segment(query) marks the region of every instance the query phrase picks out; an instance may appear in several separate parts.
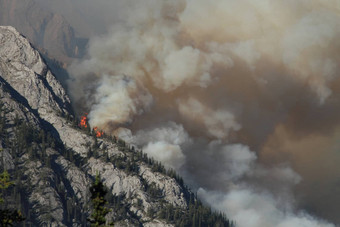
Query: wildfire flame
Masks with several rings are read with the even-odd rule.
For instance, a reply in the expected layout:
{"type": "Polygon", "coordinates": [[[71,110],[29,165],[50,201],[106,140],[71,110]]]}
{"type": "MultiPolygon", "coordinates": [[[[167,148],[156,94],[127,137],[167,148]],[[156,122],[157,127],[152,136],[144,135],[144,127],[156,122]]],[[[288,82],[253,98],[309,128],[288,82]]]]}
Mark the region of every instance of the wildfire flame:
{"type": "Polygon", "coordinates": [[[88,127],[87,122],[87,114],[85,114],[85,115],[81,117],[80,122],[80,126],[86,128],[88,127]]]}
{"type": "Polygon", "coordinates": [[[104,132],[97,129],[99,128],[95,127],[93,129],[96,135],[97,138],[98,136],[98,138],[102,136],[103,136],[104,132]]]}
{"type": "MultiPolygon", "coordinates": [[[[80,127],[87,128],[88,128],[87,113],[85,115],[80,118],[80,127]]],[[[94,127],[93,130],[93,131],[95,134],[97,138],[102,137],[104,133],[104,132],[98,129],[98,127],[94,127]]]]}

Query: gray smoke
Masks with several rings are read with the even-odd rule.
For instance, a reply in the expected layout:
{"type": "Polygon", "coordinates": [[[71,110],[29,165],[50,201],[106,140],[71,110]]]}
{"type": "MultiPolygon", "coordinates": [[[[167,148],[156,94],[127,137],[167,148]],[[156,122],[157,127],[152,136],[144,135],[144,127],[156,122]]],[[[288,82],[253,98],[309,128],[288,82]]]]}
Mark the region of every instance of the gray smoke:
{"type": "Polygon", "coordinates": [[[339,151],[340,81],[338,76],[340,57],[340,3],[335,0],[256,1],[244,0],[219,0],[212,3],[204,0],[144,1],[112,1],[112,7],[119,7],[121,11],[107,34],[93,38],[89,44],[88,58],[73,64],[68,71],[74,76],[70,85],[76,105],[81,106],[89,113],[90,124],[117,135],[141,148],[151,156],[181,173],[202,199],[215,209],[223,211],[240,226],[332,226],[331,222],[340,223],[337,213],[340,196],[338,183],[340,155],[339,151]]]}

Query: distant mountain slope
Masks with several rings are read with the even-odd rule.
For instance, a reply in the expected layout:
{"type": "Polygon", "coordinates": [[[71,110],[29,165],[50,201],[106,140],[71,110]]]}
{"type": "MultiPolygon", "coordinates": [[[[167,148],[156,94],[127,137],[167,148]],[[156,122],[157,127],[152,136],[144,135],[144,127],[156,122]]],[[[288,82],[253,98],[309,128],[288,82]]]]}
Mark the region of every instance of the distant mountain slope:
{"type": "Polygon", "coordinates": [[[77,38],[73,29],[61,15],[49,12],[33,0],[0,0],[0,25],[10,25],[16,27],[20,33],[24,34],[35,46],[42,48],[47,52],[50,58],[54,58],[64,63],[68,63],[71,58],[79,57],[83,54],[83,50],[87,40],[77,38]]]}
{"type": "Polygon", "coordinates": [[[87,226],[87,219],[91,212],[89,188],[96,174],[100,172],[103,182],[109,190],[108,205],[112,210],[107,216],[107,220],[113,221],[116,226],[231,226],[230,222],[222,215],[214,213],[208,208],[203,206],[184,184],[182,179],[173,171],[167,170],[160,164],[121,140],[115,138],[105,137],[97,138],[94,132],[88,128],[80,128],[72,113],[70,101],[64,89],[52,73],[39,54],[24,37],[19,34],[13,27],[0,27],[0,144],[1,152],[0,171],[7,169],[16,185],[6,195],[6,206],[21,210],[26,218],[25,225],[34,226],[87,226]]]}

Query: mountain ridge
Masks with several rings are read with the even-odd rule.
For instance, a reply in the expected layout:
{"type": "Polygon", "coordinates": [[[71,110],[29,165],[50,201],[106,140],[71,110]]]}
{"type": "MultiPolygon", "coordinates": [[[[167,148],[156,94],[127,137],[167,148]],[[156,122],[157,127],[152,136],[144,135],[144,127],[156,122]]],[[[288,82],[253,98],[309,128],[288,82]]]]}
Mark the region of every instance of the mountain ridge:
{"type": "Polygon", "coordinates": [[[210,208],[204,207],[190,190],[183,184],[183,180],[172,170],[167,170],[159,163],[119,139],[108,136],[97,138],[94,132],[89,128],[80,127],[73,113],[70,100],[61,84],[52,73],[38,51],[34,49],[30,42],[12,27],[0,26],[0,125],[2,156],[1,169],[7,169],[13,177],[15,184],[14,190],[7,195],[8,201],[8,206],[17,207],[22,210],[26,217],[25,225],[38,226],[86,226],[90,213],[89,188],[97,173],[101,173],[101,179],[109,191],[108,203],[112,211],[106,216],[107,220],[114,221],[116,226],[190,226],[194,223],[199,223],[203,226],[228,226],[233,224],[222,215],[212,212],[210,208]]]}

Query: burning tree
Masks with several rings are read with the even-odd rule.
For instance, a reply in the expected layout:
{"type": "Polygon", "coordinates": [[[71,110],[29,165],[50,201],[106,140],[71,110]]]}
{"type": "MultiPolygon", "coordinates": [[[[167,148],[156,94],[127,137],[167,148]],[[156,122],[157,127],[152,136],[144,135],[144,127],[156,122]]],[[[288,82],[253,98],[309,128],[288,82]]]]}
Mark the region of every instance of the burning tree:
{"type": "Polygon", "coordinates": [[[87,113],[85,113],[85,115],[80,118],[80,124],[79,122],[80,127],[87,128],[88,128],[87,117],[87,113]]]}
{"type": "Polygon", "coordinates": [[[93,130],[97,138],[102,137],[104,133],[104,132],[100,130],[96,127],[94,127],[93,130]]]}
{"type": "MultiPolygon", "coordinates": [[[[84,114],[86,115],[81,116],[79,125],[80,127],[85,129],[89,128],[88,120],[87,115],[87,113],[84,114]]],[[[94,127],[93,130],[93,132],[97,138],[101,137],[105,134],[104,133],[103,131],[98,129],[98,127],[94,127]]]]}

